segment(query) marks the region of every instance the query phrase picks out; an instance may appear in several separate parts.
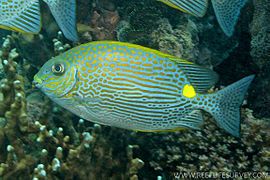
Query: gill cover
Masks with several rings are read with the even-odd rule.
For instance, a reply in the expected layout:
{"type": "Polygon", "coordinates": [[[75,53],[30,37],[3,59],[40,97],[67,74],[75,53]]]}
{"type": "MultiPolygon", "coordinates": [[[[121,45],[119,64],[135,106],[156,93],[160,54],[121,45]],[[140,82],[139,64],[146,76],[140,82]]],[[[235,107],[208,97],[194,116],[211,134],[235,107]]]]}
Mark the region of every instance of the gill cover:
{"type": "Polygon", "coordinates": [[[73,89],[76,84],[77,80],[77,69],[74,67],[70,67],[69,70],[68,70],[62,75],[56,76],[58,75],[52,75],[52,77],[48,76],[49,77],[45,79],[42,86],[42,91],[50,97],[53,98],[53,97],[57,97],[59,98],[67,94],[73,89]]]}

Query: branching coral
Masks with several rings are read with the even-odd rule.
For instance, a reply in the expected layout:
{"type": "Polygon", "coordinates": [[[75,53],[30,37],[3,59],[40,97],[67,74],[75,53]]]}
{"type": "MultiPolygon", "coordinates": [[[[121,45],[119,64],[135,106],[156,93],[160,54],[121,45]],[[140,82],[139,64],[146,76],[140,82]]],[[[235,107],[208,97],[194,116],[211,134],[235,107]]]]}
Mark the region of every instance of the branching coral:
{"type": "Polygon", "coordinates": [[[151,171],[155,171],[150,178],[154,178],[158,175],[163,175],[173,177],[173,173],[181,171],[190,172],[218,172],[223,171],[230,172],[239,171],[237,172],[250,171],[262,171],[266,172],[270,170],[269,152],[270,152],[270,138],[269,134],[270,120],[266,119],[260,120],[253,117],[252,112],[248,109],[243,109],[243,114],[244,114],[242,126],[242,137],[239,139],[231,136],[222,131],[212,122],[212,118],[208,118],[201,131],[189,131],[172,133],[154,134],[143,134],[136,136],[138,140],[140,147],[144,144],[148,143],[148,150],[141,148],[140,150],[145,150],[139,154],[146,154],[141,158],[149,162],[148,166],[151,171]],[[148,151],[150,147],[150,152],[148,151]]]}
{"type": "MultiPolygon", "coordinates": [[[[22,156],[21,148],[20,148],[22,144],[20,139],[16,138],[21,135],[16,130],[20,132],[25,132],[28,125],[27,121],[26,104],[24,86],[24,79],[21,75],[17,74],[17,63],[15,60],[19,56],[16,51],[16,49],[11,49],[11,38],[7,37],[3,43],[0,55],[0,59],[3,65],[5,74],[6,74],[6,78],[2,79],[0,88],[3,99],[0,103],[0,115],[6,119],[6,125],[0,129],[4,132],[3,135],[7,137],[9,142],[14,146],[18,154],[22,156]]],[[[4,144],[1,141],[0,144],[4,144]]]]}
{"type": "MultiPolygon", "coordinates": [[[[90,178],[94,179],[111,177],[116,178],[129,178],[136,179],[138,171],[144,164],[142,160],[133,157],[132,148],[127,143],[127,137],[121,136],[121,132],[111,129],[105,133],[100,125],[88,126],[84,126],[84,120],[80,120],[76,128],[72,121],[73,116],[69,113],[60,111],[59,107],[49,108],[49,102],[40,98],[40,94],[33,92],[26,98],[24,82],[24,77],[17,72],[22,67],[17,62],[19,55],[13,47],[13,39],[9,36],[5,41],[1,49],[1,59],[4,69],[5,77],[1,82],[1,93],[2,99],[0,103],[0,114],[3,118],[0,128],[0,164],[0,178],[8,179],[17,176],[23,179],[54,179],[73,178],[86,179],[90,178]],[[118,143],[113,140],[115,136],[123,137],[117,139],[118,143]],[[116,146],[123,149],[119,153],[116,146]],[[39,104],[41,99],[44,105],[39,104]],[[63,127],[57,126],[57,124],[63,125],[63,127]],[[55,115],[48,115],[53,112],[55,115]],[[52,121],[58,121],[58,123],[52,121]]],[[[55,40],[55,54],[65,50],[61,42],[55,40]]]]}

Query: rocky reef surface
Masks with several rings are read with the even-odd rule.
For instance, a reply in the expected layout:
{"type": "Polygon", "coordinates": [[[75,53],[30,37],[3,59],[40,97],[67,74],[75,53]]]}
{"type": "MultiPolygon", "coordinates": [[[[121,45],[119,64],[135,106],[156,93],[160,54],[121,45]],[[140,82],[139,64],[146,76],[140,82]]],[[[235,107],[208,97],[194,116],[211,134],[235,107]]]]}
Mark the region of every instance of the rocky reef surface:
{"type": "Polygon", "coordinates": [[[243,10],[233,37],[229,38],[224,35],[217,23],[211,6],[205,18],[196,18],[173,9],[159,2],[152,0],[138,1],[116,0],[85,1],[78,0],[78,28],[80,39],[79,43],[71,43],[65,39],[49,13],[43,12],[44,25],[40,35],[26,35],[0,30],[0,80],[0,179],[51,179],[110,179],[168,179],[172,179],[176,172],[199,172],[263,171],[270,172],[270,56],[270,25],[268,21],[270,14],[270,0],[250,1],[243,10]],[[153,48],[197,63],[215,70],[220,74],[220,81],[216,88],[229,84],[249,74],[256,74],[257,76],[249,92],[248,97],[242,110],[242,117],[241,138],[234,138],[216,126],[212,118],[205,114],[205,122],[201,131],[188,130],[176,132],[160,133],[140,133],[114,128],[102,126],[80,119],[53,103],[39,91],[33,88],[31,83],[34,75],[43,64],[52,57],[82,43],[98,40],[116,40],[134,43],[153,48]]]}

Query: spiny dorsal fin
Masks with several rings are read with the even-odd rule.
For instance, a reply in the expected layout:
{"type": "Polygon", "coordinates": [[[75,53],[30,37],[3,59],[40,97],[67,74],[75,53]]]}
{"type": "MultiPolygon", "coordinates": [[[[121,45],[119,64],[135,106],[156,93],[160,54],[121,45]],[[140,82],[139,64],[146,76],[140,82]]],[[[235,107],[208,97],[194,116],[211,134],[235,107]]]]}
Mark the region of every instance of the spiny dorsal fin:
{"type": "Polygon", "coordinates": [[[199,66],[188,61],[180,59],[170,59],[178,63],[180,68],[188,78],[190,81],[190,82],[195,88],[197,92],[201,93],[205,92],[215,85],[215,84],[218,80],[218,75],[213,71],[207,68],[199,66]]]}
{"type": "Polygon", "coordinates": [[[5,29],[16,31],[24,33],[37,33],[39,32],[41,27],[40,12],[39,1],[37,0],[27,0],[29,1],[21,0],[14,0],[12,1],[1,1],[0,4],[0,27],[1,27],[5,29]]]}
{"type": "Polygon", "coordinates": [[[74,0],[44,0],[48,5],[57,23],[64,34],[66,38],[72,41],[77,41],[78,39],[76,27],[76,1],[74,0]]]}
{"type": "Polygon", "coordinates": [[[201,17],[205,15],[208,5],[208,0],[158,0],[168,5],[169,6],[182,11],[198,17],[201,17]]]}
{"type": "Polygon", "coordinates": [[[218,21],[222,29],[227,36],[232,36],[234,29],[240,15],[240,12],[243,6],[246,4],[247,0],[212,0],[213,7],[218,21]]]}
{"type": "Polygon", "coordinates": [[[183,118],[182,118],[177,121],[177,125],[181,127],[182,126],[194,129],[200,129],[201,126],[203,122],[203,119],[202,114],[200,110],[193,110],[193,111],[183,118]]]}

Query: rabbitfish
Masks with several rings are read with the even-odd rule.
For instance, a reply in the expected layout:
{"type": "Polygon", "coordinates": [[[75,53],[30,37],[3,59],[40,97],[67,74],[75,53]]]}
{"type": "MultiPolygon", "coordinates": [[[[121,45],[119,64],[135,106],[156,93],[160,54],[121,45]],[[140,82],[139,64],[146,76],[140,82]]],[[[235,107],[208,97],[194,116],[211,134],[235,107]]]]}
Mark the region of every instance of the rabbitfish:
{"type": "MultiPolygon", "coordinates": [[[[220,26],[224,33],[228,36],[232,36],[234,29],[240,15],[240,12],[244,5],[246,4],[247,0],[211,0],[217,19],[220,26]]],[[[208,1],[210,0],[157,0],[164,3],[171,7],[193,15],[199,17],[201,17],[205,15],[208,5],[208,1]]]]}
{"type": "Polygon", "coordinates": [[[96,123],[128,129],[147,132],[160,131],[177,130],[181,128],[188,128],[199,129],[203,123],[202,110],[209,112],[216,120],[218,125],[234,136],[239,136],[240,118],[240,107],[249,85],[254,78],[253,74],[215,93],[206,92],[214,85],[217,80],[217,76],[215,72],[206,68],[196,65],[188,61],[148,48],[133,44],[110,41],[101,41],[99,42],[93,42],[76,47],[46,62],[34,78],[34,84],[44,92],[49,97],[58,104],[77,115],[83,118],[96,123]]]}
{"type": "MultiPolygon", "coordinates": [[[[41,28],[40,4],[39,0],[0,0],[0,28],[11,30],[23,33],[31,33],[35,34],[39,32],[41,28]]],[[[75,12],[76,8],[76,4],[75,0],[44,0],[48,5],[56,21],[66,37],[70,40],[75,41],[78,39],[76,29],[76,16],[75,12]]]]}

